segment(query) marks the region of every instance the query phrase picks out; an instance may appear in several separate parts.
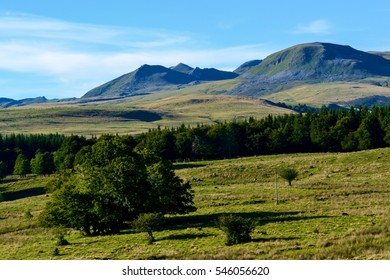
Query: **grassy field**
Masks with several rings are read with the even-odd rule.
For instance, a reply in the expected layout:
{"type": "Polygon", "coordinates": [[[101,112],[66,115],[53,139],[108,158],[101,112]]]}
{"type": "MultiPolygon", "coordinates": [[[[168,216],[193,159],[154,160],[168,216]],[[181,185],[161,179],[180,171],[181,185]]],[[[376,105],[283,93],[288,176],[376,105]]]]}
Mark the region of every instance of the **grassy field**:
{"type": "Polygon", "coordinates": [[[291,89],[264,96],[262,98],[276,102],[283,102],[289,104],[306,104],[311,106],[320,107],[325,104],[342,104],[357,99],[377,95],[390,97],[390,88],[386,87],[376,86],[368,83],[340,82],[334,82],[332,83],[321,83],[308,85],[298,86],[291,89]]]}
{"type": "Polygon", "coordinates": [[[85,106],[70,104],[59,106],[55,103],[29,107],[0,109],[0,130],[2,134],[19,133],[52,133],[85,135],[86,136],[106,134],[138,134],[159,126],[164,127],[176,127],[182,124],[190,125],[205,124],[242,119],[252,116],[256,118],[262,118],[270,114],[280,114],[291,113],[290,110],[268,105],[259,99],[244,98],[200,93],[196,94],[183,89],[183,92],[174,95],[162,92],[155,95],[132,98],[121,104],[105,104],[97,105],[93,103],[85,106]]]}
{"type": "Polygon", "coordinates": [[[199,210],[188,215],[168,217],[165,227],[155,233],[156,242],[149,246],[145,233],[136,233],[130,228],[117,235],[95,236],[82,236],[80,232],[68,229],[47,229],[39,227],[37,221],[39,213],[51,196],[43,193],[45,183],[49,177],[28,177],[24,179],[9,177],[0,184],[4,201],[0,203],[0,259],[385,259],[390,260],[390,181],[390,148],[351,153],[302,154],[263,156],[225,160],[179,163],[175,164],[177,174],[184,179],[191,181],[195,192],[195,204],[199,210]],[[216,228],[215,221],[223,213],[231,213],[256,220],[259,224],[253,233],[251,242],[226,247],[223,232],[216,228]],[[292,187],[288,187],[286,182],[279,179],[279,205],[275,204],[275,171],[282,166],[292,166],[300,172],[292,187]],[[60,230],[71,244],[63,246],[56,244],[60,230]],[[52,253],[57,247],[59,255],[52,253]],[[193,177],[202,179],[193,182],[193,177]]]}

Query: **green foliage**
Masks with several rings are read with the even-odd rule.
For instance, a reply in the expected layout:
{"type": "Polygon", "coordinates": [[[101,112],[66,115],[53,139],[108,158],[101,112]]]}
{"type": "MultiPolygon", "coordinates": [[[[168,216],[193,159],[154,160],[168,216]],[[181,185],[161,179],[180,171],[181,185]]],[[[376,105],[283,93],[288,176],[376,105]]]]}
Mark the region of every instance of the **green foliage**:
{"type": "Polygon", "coordinates": [[[154,236],[153,235],[153,231],[159,229],[163,222],[163,216],[159,213],[142,213],[134,220],[132,224],[135,229],[140,232],[146,232],[148,235],[148,241],[151,245],[155,240],[154,236]]]}
{"type": "Polygon", "coordinates": [[[118,233],[124,221],[132,220],[141,213],[155,212],[168,213],[187,213],[196,209],[193,205],[193,196],[189,184],[185,184],[174,174],[172,164],[164,161],[150,162],[150,166],[146,165],[143,156],[133,152],[127,143],[128,138],[116,136],[103,136],[83,155],[84,159],[79,159],[82,163],[73,170],[64,170],[51,182],[50,187],[53,191],[52,197],[41,217],[45,224],[51,226],[62,226],[83,229],[87,234],[118,233]]]}
{"type": "Polygon", "coordinates": [[[298,171],[293,168],[289,167],[284,167],[280,169],[278,173],[279,173],[280,176],[288,182],[289,186],[293,185],[292,184],[292,181],[296,179],[298,175],[298,171]]]}
{"type": "Polygon", "coordinates": [[[226,236],[226,240],[225,245],[232,245],[241,243],[250,242],[252,237],[250,235],[256,226],[256,224],[253,220],[241,217],[242,216],[232,215],[224,215],[220,217],[217,222],[217,227],[224,232],[226,236]]]}
{"type": "Polygon", "coordinates": [[[54,159],[55,164],[58,170],[59,169],[69,169],[73,168],[74,160],[75,162],[75,157],[79,150],[91,143],[93,141],[87,141],[85,137],[81,136],[73,135],[71,136],[65,137],[64,141],[63,141],[61,146],[55,154],[54,159]]]}
{"type": "Polygon", "coordinates": [[[158,210],[158,212],[168,214],[184,214],[195,211],[196,209],[193,204],[194,195],[189,182],[184,183],[183,180],[176,176],[173,170],[173,166],[171,162],[165,160],[161,160],[147,167],[148,178],[147,179],[151,187],[149,195],[151,204],[149,208],[151,212],[158,210]]]}
{"type": "Polygon", "coordinates": [[[21,177],[25,177],[30,171],[30,163],[26,157],[22,154],[19,154],[17,158],[15,163],[14,170],[14,175],[20,175],[21,177]]]}
{"type": "Polygon", "coordinates": [[[7,167],[5,163],[1,161],[0,162],[0,180],[4,179],[6,177],[7,173],[7,167]]]}
{"type": "Polygon", "coordinates": [[[70,244],[68,240],[65,239],[65,233],[61,230],[58,232],[56,245],[59,246],[65,246],[70,244]]]}
{"type": "Polygon", "coordinates": [[[53,156],[51,153],[47,152],[43,153],[37,152],[35,156],[31,161],[31,169],[32,173],[39,175],[48,175],[54,172],[55,168],[53,156]]]}

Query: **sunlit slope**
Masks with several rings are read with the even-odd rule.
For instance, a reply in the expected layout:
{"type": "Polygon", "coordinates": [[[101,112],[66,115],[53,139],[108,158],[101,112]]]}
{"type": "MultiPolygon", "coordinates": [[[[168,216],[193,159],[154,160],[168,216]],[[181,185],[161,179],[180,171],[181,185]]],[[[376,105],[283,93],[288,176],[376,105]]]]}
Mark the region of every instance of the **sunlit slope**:
{"type": "Polygon", "coordinates": [[[320,106],[328,104],[337,104],[343,106],[347,106],[356,100],[360,100],[366,98],[373,98],[376,96],[381,96],[390,98],[390,87],[384,87],[366,83],[348,82],[334,82],[332,83],[308,84],[295,87],[294,88],[263,96],[266,99],[275,102],[282,102],[292,104],[305,104],[313,106],[320,106]]]}
{"type": "Polygon", "coordinates": [[[97,102],[86,104],[68,104],[60,106],[56,103],[31,107],[0,109],[0,128],[2,134],[19,133],[52,133],[85,135],[89,136],[110,133],[117,134],[138,134],[159,126],[166,127],[176,127],[182,124],[191,125],[215,123],[252,117],[261,118],[271,114],[279,114],[292,113],[292,111],[270,105],[259,99],[221,95],[238,82],[231,80],[205,84],[179,90],[161,92],[154,94],[104,102],[97,102]]]}

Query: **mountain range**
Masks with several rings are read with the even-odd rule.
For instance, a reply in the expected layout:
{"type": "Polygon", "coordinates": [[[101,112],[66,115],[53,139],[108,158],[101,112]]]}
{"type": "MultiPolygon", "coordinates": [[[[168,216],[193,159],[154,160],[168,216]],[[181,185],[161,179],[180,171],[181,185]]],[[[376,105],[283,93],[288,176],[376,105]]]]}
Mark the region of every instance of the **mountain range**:
{"type": "Polygon", "coordinates": [[[237,73],[219,70],[212,68],[201,69],[197,67],[195,69],[187,65],[181,63],[173,67],[168,68],[158,65],[144,65],[132,72],[117,78],[87,92],[82,98],[98,97],[127,96],[131,96],[143,94],[147,94],[151,92],[158,91],[168,87],[184,85],[193,85],[200,82],[218,81],[219,80],[233,79],[239,76],[237,73]]]}
{"type": "MultiPolygon", "coordinates": [[[[324,93],[328,90],[342,91],[346,97],[337,104],[345,106],[362,102],[374,102],[387,103],[390,99],[390,52],[366,52],[357,50],[349,46],[327,43],[316,42],[297,45],[280,51],[270,55],[263,60],[252,60],[244,63],[233,71],[224,71],[213,68],[194,68],[183,63],[170,67],[166,67],[159,65],[144,65],[134,71],[107,82],[89,91],[79,99],[80,103],[95,102],[99,100],[114,100],[137,96],[149,95],[161,92],[173,92],[187,90],[209,93],[208,88],[213,88],[211,92],[227,95],[251,97],[266,99],[276,102],[291,101],[297,103],[305,100],[305,98],[293,98],[299,93],[303,92],[308,96],[320,91],[324,93]],[[355,92],[348,98],[349,92],[355,92]]],[[[22,106],[27,104],[48,102],[45,98],[27,99],[18,101],[1,98],[0,107],[22,106]]],[[[332,100],[327,100],[327,96],[321,96],[328,105],[332,100]]]]}
{"type": "MultiPolygon", "coordinates": [[[[157,65],[144,65],[132,72],[104,84],[86,93],[82,98],[98,97],[127,96],[150,93],[168,89],[178,89],[206,82],[233,79],[239,80],[238,85],[226,94],[233,95],[238,95],[258,97],[295,87],[299,85],[332,82],[360,82],[366,78],[390,77],[390,60],[388,60],[388,53],[382,53],[374,52],[370,53],[357,50],[349,46],[326,43],[308,43],[294,46],[270,55],[263,60],[253,60],[244,63],[232,72],[218,70],[213,68],[209,69],[194,68],[181,63],[176,66],[168,68],[157,65]]],[[[381,86],[387,86],[385,82],[381,86]]]]}

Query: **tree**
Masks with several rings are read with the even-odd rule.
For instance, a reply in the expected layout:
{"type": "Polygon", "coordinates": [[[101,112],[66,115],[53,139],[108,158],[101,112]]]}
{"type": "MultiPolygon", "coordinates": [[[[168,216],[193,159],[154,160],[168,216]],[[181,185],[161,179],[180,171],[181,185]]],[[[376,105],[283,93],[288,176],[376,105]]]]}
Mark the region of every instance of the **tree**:
{"type": "Polygon", "coordinates": [[[193,205],[193,196],[189,184],[183,183],[173,172],[172,165],[163,162],[157,157],[146,160],[145,156],[134,152],[122,141],[127,141],[120,137],[103,136],[89,149],[84,151],[80,156],[85,158],[73,169],[64,169],[51,183],[53,192],[52,199],[43,212],[42,219],[49,225],[70,227],[82,229],[88,234],[116,233],[120,231],[124,221],[132,221],[142,213],[159,213],[164,214],[187,213],[196,209],[193,205]]]}
{"type": "Polygon", "coordinates": [[[48,175],[54,172],[55,168],[53,156],[52,154],[48,152],[44,153],[37,152],[35,156],[31,161],[31,169],[32,173],[39,175],[48,175]]]}
{"type": "Polygon", "coordinates": [[[6,177],[7,173],[7,167],[5,163],[1,161],[0,162],[0,180],[4,179],[6,177]]]}
{"type": "Polygon", "coordinates": [[[285,167],[281,169],[280,168],[279,175],[288,182],[288,183],[290,187],[292,185],[292,181],[295,180],[298,175],[298,172],[294,169],[289,167],[285,167]]]}
{"type": "Polygon", "coordinates": [[[157,230],[161,225],[163,221],[163,217],[161,214],[157,213],[143,213],[139,215],[137,219],[133,221],[133,225],[137,231],[142,232],[146,232],[148,235],[148,240],[149,244],[154,243],[155,239],[153,235],[153,231],[157,230]]]}
{"type": "Polygon", "coordinates": [[[30,164],[28,160],[23,154],[19,154],[16,160],[14,167],[14,175],[20,175],[21,177],[25,177],[30,171],[30,164]]]}
{"type": "Polygon", "coordinates": [[[65,138],[61,146],[55,154],[54,159],[55,164],[58,169],[69,168],[73,168],[74,160],[75,160],[75,156],[78,152],[81,149],[89,144],[85,137],[81,136],[73,135],[65,138]]]}
{"type": "Polygon", "coordinates": [[[385,134],[382,129],[381,125],[378,119],[372,113],[370,114],[368,113],[361,123],[358,129],[357,128],[358,149],[363,150],[382,147],[384,146],[384,140],[385,134]]]}

